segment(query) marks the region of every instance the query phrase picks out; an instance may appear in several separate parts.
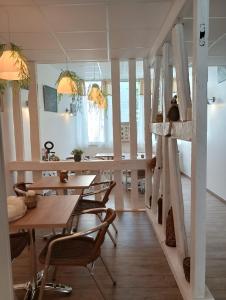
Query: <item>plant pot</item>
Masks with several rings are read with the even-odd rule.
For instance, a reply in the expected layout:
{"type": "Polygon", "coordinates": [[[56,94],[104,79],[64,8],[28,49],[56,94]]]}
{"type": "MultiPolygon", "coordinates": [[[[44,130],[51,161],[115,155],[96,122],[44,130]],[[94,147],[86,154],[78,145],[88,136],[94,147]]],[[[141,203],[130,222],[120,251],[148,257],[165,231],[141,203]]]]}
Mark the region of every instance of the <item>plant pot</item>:
{"type": "Polygon", "coordinates": [[[81,160],[81,155],[74,155],[74,161],[76,162],[80,162],[81,160]]]}

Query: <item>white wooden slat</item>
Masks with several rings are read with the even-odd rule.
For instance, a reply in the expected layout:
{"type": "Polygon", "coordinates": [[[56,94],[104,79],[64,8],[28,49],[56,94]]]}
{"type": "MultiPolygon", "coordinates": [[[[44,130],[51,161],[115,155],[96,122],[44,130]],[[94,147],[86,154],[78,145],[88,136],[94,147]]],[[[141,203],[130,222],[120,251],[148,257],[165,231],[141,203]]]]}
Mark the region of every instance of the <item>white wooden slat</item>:
{"type": "MultiPolygon", "coordinates": [[[[16,154],[16,158],[19,162],[20,161],[24,160],[24,144],[23,123],[22,110],[21,101],[20,88],[17,82],[13,82],[12,90],[13,102],[13,112],[14,128],[15,146],[16,154]]],[[[17,182],[23,182],[24,180],[24,172],[18,172],[17,175],[17,182]]]]}
{"type": "Polygon", "coordinates": [[[208,65],[208,39],[209,17],[209,0],[197,0],[193,2],[193,16],[194,20],[193,27],[193,63],[193,109],[192,113],[193,119],[192,150],[191,198],[191,281],[192,295],[194,299],[205,297],[205,284],[206,262],[206,168],[207,146],[207,107],[206,103],[207,95],[208,65]]]}
{"type": "Polygon", "coordinates": [[[159,136],[157,137],[157,141],[156,160],[156,165],[153,178],[152,193],[152,201],[151,208],[154,214],[158,213],[157,212],[157,202],[159,197],[160,185],[160,181],[162,169],[162,138],[163,137],[159,136]]]}
{"type": "MultiPolygon", "coordinates": [[[[37,84],[37,74],[36,65],[33,61],[29,63],[29,68],[31,80],[29,89],[28,98],[28,104],[30,120],[30,136],[31,150],[31,154],[32,160],[37,161],[39,161],[41,157],[40,139],[39,128],[40,128],[39,121],[39,112],[37,84]]],[[[33,180],[35,180],[39,178],[41,173],[37,172],[33,172],[33,180]]]]}
{"type": "MultiPolygon", "coordinates": [[[[136,60],[134,59],[129,59],[129,111],[130,133],[130,158],[136,160],[137,158],[137,131],[136,110],[136,60]]],[[[135,203],[137,203],[138,195],[138,178],[137,171],[132,169],[131,174],[131,199],[133,207],[134,208],[136,208],[135,203]]]]}
{"type": "MultiPolygon", "coordinates": [[[[121,130],[120,107],[120,69],[119,60],[117,59],[112,59],[111,62],[111,68],[112,90],[112,99],[113,127],[113,142],[114,160],[119,161],[121,160],[122,153],[121,140],[121,130]]],[[[116,182],[115,195],[115,205],[116,209],[123,209],[124,205],[122,195],[123,195],[122,190],[122,172],[118,170],[119,171],[114,171],[114,178],[116,182]]]]}
{"type": "Polygon", "coordinates": [[[154,67],[154,71],[153,86],[152,97],[151,114],[151,119],[153,123],[154,121],[155,123],[158,110],[159,96],[160,75],[161,65],[161,58],[160,56],[156,56],[155,58],[154,67]]]}
{"type": "Polygon", "coordinates": [[[163,46],[163,56],[162,60],[163,70],[163,117],[164,121],[166,121],[167,115],[168,112],[170,107],[172,96],[172,91],[173,73],[173,69],[171,63],[170,65],[170,61],[171,51],[170,52],[171,47],[170,43],[166,42],[163,46]]]}
{"type": "Polygon", "coordinates": [[[187,238],[186,235],[184,219],[184,207],[182,191],[181,177],[180,172],[178,152],[177,141],[176,139],[169,138],[169,159],[170,181],[170,190],[172,209],[173,207],[174,224],[176,240],[177,248],[181,259],[181,263],[188,254],[187,238]]]}
{"type": "MultiPolygon", "coordinates": [[[[151,90],[150,73],[150,69],[149,67],[148,60],[144,58],[143,63],[144,85],[144,135],[145,149],[146,159],[151,159],[152,157],[152,134],[150,131],[149,124],[151,116],[151,90]]],[[[152,173],[150,169],[148,165],[145,171],[145,205],[150,208],[150,197],[152,193],[152,173]]]]}
{"type": "Polygon", "coordinates": [[[0,283],[1,299],[14,300],[13,285],[11,263],[10,249],[9,240],[9,234],[7,206],[6,197],[7,197],[6,193],[5,172],[4,164],[5,164],[3,152],[3,141],[2,137],[1,118],[0,121],[0,191],[1,189],[0,198],[0,243],[0,283]]]}
{"type": "Polygon", "coordinates": [[[174,26],[172,33],[172,44],[174,61],[176,72],[177,90],[178,98],[178,102],[180,113],[180,117],[182,121],[191,120],[191,107],[190,86],[189,82],[188,63],[188,57],[186,51],[184,40],[184,28],[183,24],[179,23],[174,26]]]}
{"type": "Polygon", "coordinates": [[[170,206],[171,201],[170,198],[170,181],[169,162],[169,153],[168,142],[168,138],[164,137],[162,137],[162,141],[163,147],[162,149],[163,153],[162,155],[163,159],[162,167],[163,166],[162,172],[162,176],[163,196],[163,206],[162,213],[163,227],[165,230],[166,226],[166,220],[170,206]]]}

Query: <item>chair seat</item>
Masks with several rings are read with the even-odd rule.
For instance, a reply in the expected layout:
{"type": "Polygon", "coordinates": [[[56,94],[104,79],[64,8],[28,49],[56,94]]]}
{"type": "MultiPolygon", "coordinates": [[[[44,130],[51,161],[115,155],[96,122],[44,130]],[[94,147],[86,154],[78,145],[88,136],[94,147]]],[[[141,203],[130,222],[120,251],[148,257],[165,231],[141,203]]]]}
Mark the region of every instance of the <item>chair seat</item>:
{"type": "Polygon", "coordinates": [[[75,213],[77,211],[82,211],[87,209],[100,208],[105,208],[105,204],[102,203],[102,202],[94,200],[86,199],[84,198],[80,200],[79,201],[75,209],[75,213]]]}
{"type": "MultiPolygon", "coordinates": [[[[84,236],[86,237],[81,237],[68,240],[58,241],[53,247],[50,261],[49,265],[72,265],[85,266],[90,263],[97,259],[100,255],[100,249],[97,253],[95,249],[94,250],[95,245],[95,241],[92,237],[84,236]]],[[[57,238],[65,236],[63,235],[57,235],[51,238],[40,254],[39,259],[42,264],[44,264],[47,253],[48,246],[51,241],[57,238]]]]}

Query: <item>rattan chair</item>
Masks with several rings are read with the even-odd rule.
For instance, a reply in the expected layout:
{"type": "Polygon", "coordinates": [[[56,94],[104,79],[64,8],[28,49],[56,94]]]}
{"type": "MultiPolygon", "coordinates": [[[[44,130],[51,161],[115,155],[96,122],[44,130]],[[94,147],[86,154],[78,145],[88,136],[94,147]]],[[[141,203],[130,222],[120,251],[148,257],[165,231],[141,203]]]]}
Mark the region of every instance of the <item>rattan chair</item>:
{"type": "Polygon", "coordinates": [[[28,190],[28,186],[32,183],[20,182],[15,184],[14,183],[13,189],[15,193],[18,197],[23,196],[24,196],[24,193],[22,192],[27,192],[28,190]]]}
{"type": "Polygon", "coordinates": [[[40,254],[39,259],[42,264],[44,264],[44,271],[41,285],[39,295],[39,300],[41,300],[43,296],[45,283],[47,276],[48,270],[50,266],[55,266],[55,268],[61,266],[74,266],[80,267],[82,266],[87,268],[91,276],[95,282],[98,289],[104,299],[106,299],[94,275],[94,265],[95,261],[99,258],[101,259],[107,272],[111,279],[114,285],[117,285],[111,274],[106,264],[101,256],[101,246],[104,241],[105,235],[110,224],[115,220],[116,214],[114,210],[109,208],[102,208],[100,209],[93,209],[84,211],[83,214],[100,214],[100,213],[105,215],[100,225],[99,225],[84,232],[80,232],[69,235],[59,235],[52,238],[43,249],[40,254]],[[90,234],[94,234],[95,233],[95,237],[90,236],[90,234]]]}
{"type": "MultiPolygon", "coordinates": [[[[100,182],[91,184],[88,191],[82,194],[81,195],[77,205],[73,213],[73,216],[77,216],[77,222],[74,231],[77,231],[79,219],[79,215],[80,215],[82,211],[89,209],[98,208],[106,208],[106,205],[109,199],[111,192],[116,185],[116,182],[112,181],[103,181],[105,182],[100,182]],[[95,197],[100,194],[101,200],[98,200],[90,199],[90,197],[95,197]]],[[[115,247],[117,245],[115,240],[110,231],[108,230],[107,232],[112,241],[115,247]]],[[[117,234],[118,232],[116,227],[114,223],[112,223],[112,226],[117,234]]],[[[101,218],[100,214],[97,214],[97,215],[99,219],[101,218]]]]}

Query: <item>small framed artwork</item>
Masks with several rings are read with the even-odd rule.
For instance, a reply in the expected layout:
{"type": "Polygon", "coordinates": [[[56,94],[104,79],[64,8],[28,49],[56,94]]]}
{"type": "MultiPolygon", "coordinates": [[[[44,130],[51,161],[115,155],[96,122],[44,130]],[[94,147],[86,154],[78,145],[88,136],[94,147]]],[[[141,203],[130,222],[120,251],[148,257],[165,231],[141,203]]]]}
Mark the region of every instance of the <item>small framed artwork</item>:
{"type": "Polygon", "coordinates": [[[226,80],[226,66],[218,66],[217,69],[217,75],[218,83],[220,83],[226,80]]]}

